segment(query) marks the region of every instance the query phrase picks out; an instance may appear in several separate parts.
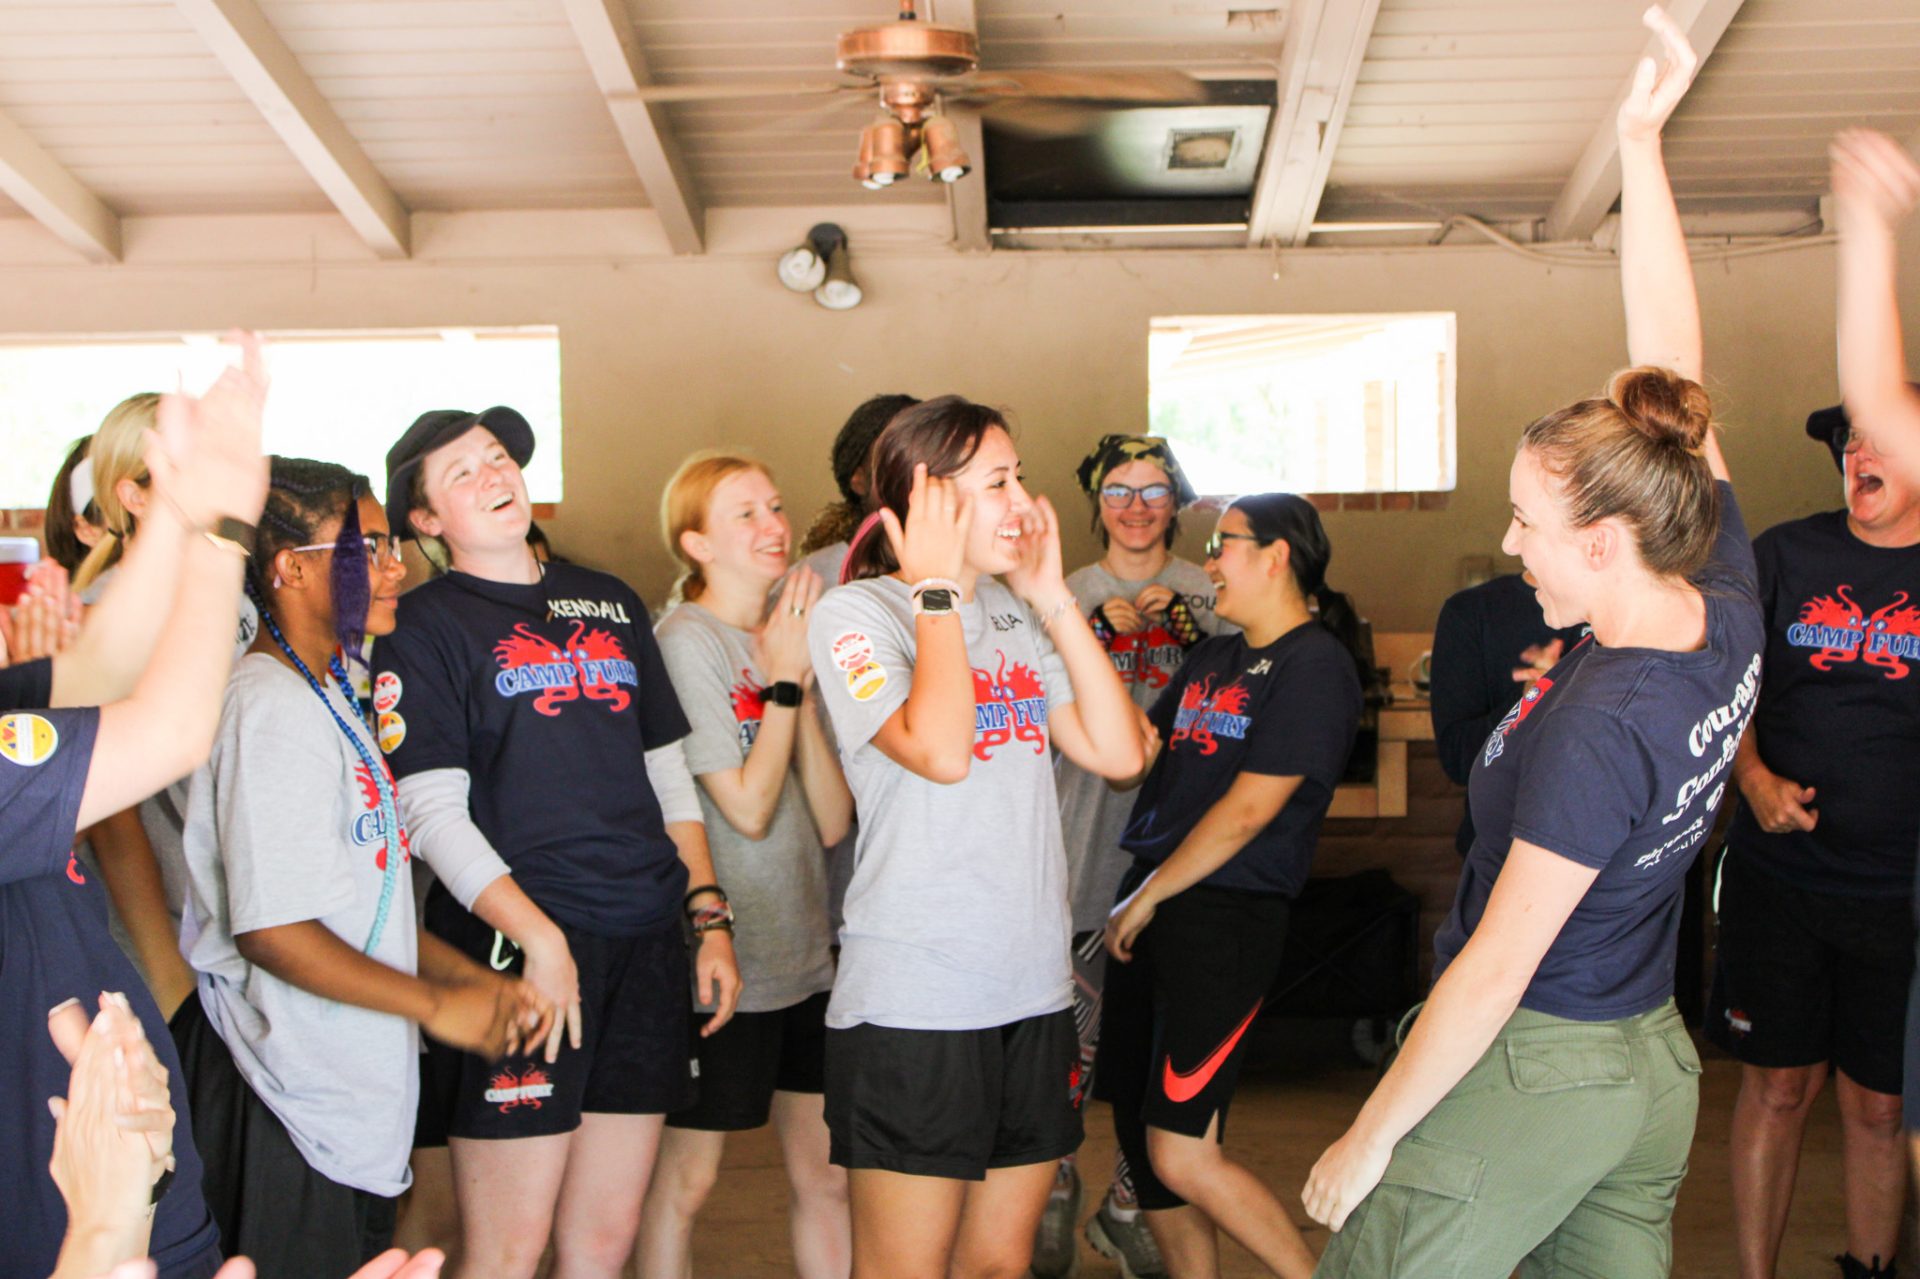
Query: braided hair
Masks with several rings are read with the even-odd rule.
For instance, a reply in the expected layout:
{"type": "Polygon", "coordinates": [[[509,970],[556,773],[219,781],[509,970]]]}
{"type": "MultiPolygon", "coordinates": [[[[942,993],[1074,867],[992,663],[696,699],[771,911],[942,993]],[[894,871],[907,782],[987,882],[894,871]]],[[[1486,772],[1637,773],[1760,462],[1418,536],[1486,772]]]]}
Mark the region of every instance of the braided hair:
{"type": "Polygon", "coordinates": [[[358,501],[372,493],[369,479],[335,463],[274,455],[270,460],[270,484],[247,574],[247,589],[264,615],[269,613],[270,588],[277,583],[273,562],[280,551],[313,544],[323,526],[335,518],[342,521],[328,575],[335,635],[350,659],[358,659],[370,598],[364,539],[361,531],[358,501]]]}
{"type": "Polygon", "coordinates": [[[903,394],[876,394],[854,409],[836,436],[831,453],[831,469],[842,500],[823,508],[800,542],[801,556],[827,546],[851,540],[869,509],[869,501],[854,489],[853,478],[866,467],[874,443],[895,415],[919,403],[919,399],[903,394]]]}

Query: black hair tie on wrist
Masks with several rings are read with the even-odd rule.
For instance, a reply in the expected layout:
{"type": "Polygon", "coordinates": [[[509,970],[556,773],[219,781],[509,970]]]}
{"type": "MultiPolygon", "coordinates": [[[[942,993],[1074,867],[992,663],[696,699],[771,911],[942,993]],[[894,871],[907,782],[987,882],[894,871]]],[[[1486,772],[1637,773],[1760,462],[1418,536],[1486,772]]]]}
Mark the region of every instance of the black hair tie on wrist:
{"type": "Polygon", "coordinates": [[[706,893],[716,893],[723,902],[729,901],[726,892],[716,883],[709,883],[691,889],[683,899],[683,914],[691,914],[693,901],[696,897],[706,893]]]}

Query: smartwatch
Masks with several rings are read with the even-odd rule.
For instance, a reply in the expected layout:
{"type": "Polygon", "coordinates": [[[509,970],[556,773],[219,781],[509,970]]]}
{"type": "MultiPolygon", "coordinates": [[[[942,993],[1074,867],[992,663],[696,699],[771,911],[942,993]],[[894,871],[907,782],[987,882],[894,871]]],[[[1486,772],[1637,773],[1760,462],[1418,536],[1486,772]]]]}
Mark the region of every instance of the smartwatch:
{"type": "Polygon", "coordinates": [[[948,616],[954,612],[954,601],[953,594],[948,588],[930,587],[919,591],[913,598],[913,615],[948,616]]]}
{"type": "Polygon", "coordinates": [[[787,680],[780,680],[769,685],[764,689],[763,700],[766,704],[781,707],[796,708],[802,705],[803,691],[799,683],[787,680]]]}

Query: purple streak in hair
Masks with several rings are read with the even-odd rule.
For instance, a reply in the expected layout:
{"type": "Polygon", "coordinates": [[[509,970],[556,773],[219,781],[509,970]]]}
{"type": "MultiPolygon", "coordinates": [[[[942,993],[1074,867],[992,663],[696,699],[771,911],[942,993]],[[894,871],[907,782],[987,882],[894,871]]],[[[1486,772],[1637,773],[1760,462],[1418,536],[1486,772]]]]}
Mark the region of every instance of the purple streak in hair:
{"type": "Polygon", "coordinates": [[[340,531],[337,536],[330,571],[330,584],[335,634],[349,660],[358,660],[370,601],[370,588],[365,541],[362,532],[357,500],[349,493],[347,505],[340,531]]]}

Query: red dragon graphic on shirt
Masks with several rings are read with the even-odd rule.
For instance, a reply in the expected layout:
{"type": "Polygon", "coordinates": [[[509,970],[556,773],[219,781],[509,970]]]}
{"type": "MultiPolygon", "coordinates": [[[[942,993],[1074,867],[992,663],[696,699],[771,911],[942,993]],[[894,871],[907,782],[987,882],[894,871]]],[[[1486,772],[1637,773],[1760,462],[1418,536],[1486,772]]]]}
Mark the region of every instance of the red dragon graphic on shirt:
{"type": "Polygon", "coordinates": [[[754,679],[749,668],[740,668],[740,681],[732,685],[729,692],[731,707],[737,721],[739,744],[743,753],[750,750],[757,736],[763,716],[764,690],[754,679]]]}
{"type": "Polygon", "coordinates": [[[536,1066],[530,1066],[526,1071],[517,1073],[509,1068],[501,1068],[491,1078],[483,1099],[488,1103],[496,1105],[503,1114],[522,1107],[537,1110],[543,1108],[544,1100],[552,1095],[554,1087],[547,1073],[536,1066]]]}
{"type": "Polygon", "coordinates": [[[505,698],[536,691],[534,709],[542,715],[557,716],[563,704],[583,697],[606,703],[609,711],[618,713],[631,705],[631,696],[622,686],[638,687],[637,668],[617,638],[601,628],[588,630],[585,621],[574,621],[563,648],[542,636],[523,623],[515,625],[513,634],[494,645],[494,657],[502,669],[495,679],[495,691],[505,698]]]}
{"type": "Polygon", "coordinates": [[[1147,630],[1112,637],[1107,646],[1111,660],[1123,683],[1141,684],[1158,689],[1166,686],[1184,658],[1185,651],[1164,625],[1155,624],[1147,630]]]}
{"type": "Polygon", "coordinates": [[[1219,736],[1243,740],[1251,721],[1245,712],[1250,700],[1250,692],[1239,679],[1214,689],[1214,675],[1210,673],[1183,689],[1174,722],[1174,730],[1168,744],[1170,750],[1187,741],[1194,742],[1201,755],[1212,755],[1219,749],[1219,736]]]}
{"type": "Polygon", "coordinates": [[[1910,593],[1899,590],[1892,601],[1870,613],[1854,599],[1850,584],[1840,584],[1832,594],[1816,595],[1801,606],[1796,623],[1787,626],[1786,639],[1790,646],[1815,650],[1808,657],[1809,666],[1824,672],[1855,661],[1881,669],[1887,680],[1904,679],[1911,671],[1910,661],[1920,660],[1920,609],[1909,605],[1910,593]]]}
{"type": "Polygon", "coordinates": [[[976,708],[974,756],[983,762],[990,760],[994,750],[1016,739],[1032,743],[1037,755],[1047,750],[1047,704],[1044,686],[1038,673],[1024,663],[1015,663],[1009,668],[1005,652],[1000,650],[997,673],[992,675],[980,668],[972,668],[976,708]]]}
{"type": "MultiPolygon", "coordinates": [[[[386,868],[387,849],[390,841],[384,838],[384,818],[381,811],[380,792],[375,779],[364,763],[354,765],[354,772],[362,800],[364,811],[356,815],[351,825],[351,834],[355,843],[363,846],[379,842],[379,848],[375,856],[375,867],[383,872],[386,868]]],[[[403,822],[400,833],[400,844],[403,866],[410,861],[410,841],[403,822]]],[[[394,785],[389,771],[387,778],[389,789],[394,785]]]]}

